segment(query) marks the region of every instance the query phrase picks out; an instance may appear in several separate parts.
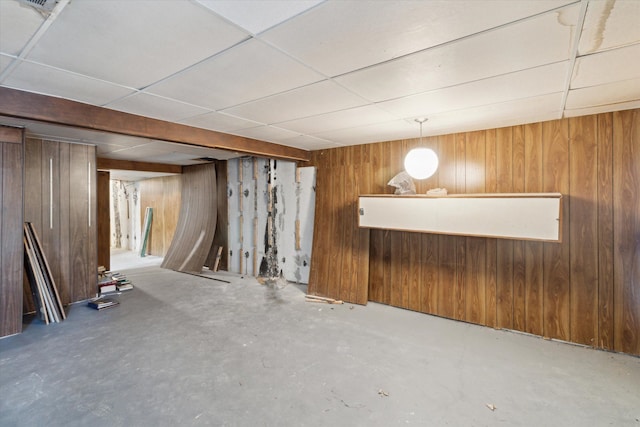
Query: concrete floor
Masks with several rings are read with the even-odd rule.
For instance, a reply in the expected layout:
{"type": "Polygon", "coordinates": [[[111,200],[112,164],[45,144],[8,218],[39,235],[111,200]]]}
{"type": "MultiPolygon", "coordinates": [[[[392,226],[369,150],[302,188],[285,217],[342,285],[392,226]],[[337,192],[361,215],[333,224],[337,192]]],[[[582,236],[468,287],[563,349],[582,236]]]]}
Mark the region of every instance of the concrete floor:
{"type": "Polygon", "coordinates": [[[505,331],[494,330],[372,303],[362,306],[306,303],[302,286],[290,285],[278,291],[225,272],[214,276],[232,282],[224,283],[149,266],[123,270],[137,287],[119,296],[120,306],[98,312],[80,304],[70,306],[66,322],[49,325],[27,318],[22,334],[0,340],[0,426],[389,426],[410,424],[424,426],[640,426],[640,358],[589,349],[505,331]]]}

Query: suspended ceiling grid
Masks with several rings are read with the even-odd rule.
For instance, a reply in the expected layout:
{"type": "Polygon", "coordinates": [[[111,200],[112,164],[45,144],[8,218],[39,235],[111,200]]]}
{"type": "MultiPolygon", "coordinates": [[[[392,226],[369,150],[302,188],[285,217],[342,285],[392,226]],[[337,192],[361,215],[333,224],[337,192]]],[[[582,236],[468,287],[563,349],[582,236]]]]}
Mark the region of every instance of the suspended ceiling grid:
{"type": "MultiPolygon", "coordinates": [[[[310,150],[414,137],[418,135],[417,117],[428,117],[423,129],[424,136],[505,126],[640,107],[640,0],[576,1],[548,0],[367,1],[331,0],[324,1],[122,0],[59,0],[52,14],[43,14],[15,0],[0,0],[0,85],[73,100],[135,114],[310,150]]],[[[79,135],[83,141],[96,143],[100,157],[188,164],[196,157],[212,154],[226,156],[207,149],[200,151],[162,142],[133,139],[110,140],[94,133],[79,135]]],[[[49,134],[63,131],[48,127],[49,134]]]]}

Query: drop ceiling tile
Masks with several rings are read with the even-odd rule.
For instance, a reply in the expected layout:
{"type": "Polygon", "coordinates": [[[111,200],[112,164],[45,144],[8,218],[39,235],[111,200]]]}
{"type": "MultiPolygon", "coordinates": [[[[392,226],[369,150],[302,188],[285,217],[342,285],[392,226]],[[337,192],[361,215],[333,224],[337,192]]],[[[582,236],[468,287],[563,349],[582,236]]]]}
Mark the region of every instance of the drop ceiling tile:
{"type": "Polygon", "coordinates": [[[571,89],[600,85],[613,82],[632,79],[640,77],[640,43],[633,45],[577,58],[574,68],[571,84],[571,89]]]}
{"type": "Polygon", "coordinates": [[[0,54],[0,74],[12,63],[14,59],[15,58],[7,55],[0,54]]]}
{"type": "Polygon", "coordinates": [[[247,38],[247,34],[199,5],[186,0],[164,1],[160,2],[149,0],[112,0],[108,1],[72,1],[62,12],[30,53],[28,59],[104,80],[136,88],[142,88],[225,49],[247,38]]]}
{"type": "Polygon", "coordinates": [[[273,126],[260,126],[256,127],[234,131],[233,133],[237,135],[259,140],[279,143],[280,140],[291,138],[299,135],[298,133],[277,127],[273,126]]]}
{"type": "Polygon", "coordinates": [[[569,91],[565,107],[567,109],[575,109],[621,103],[631,101],[636,101],[640,100],[640,76],[635,79],[627,80],[595,86],[572,90],[569,91]]]}
{"type": "Polygon", "coordinates": [[[364,105],[366,101],[330,81],[324,81],[307,86],[228,109],[223,112],[242,118],[268,124],[301,118],[364,105]]]}
{"type": "Polygon", "coordinates": [[[179,121],[185,118],[194,116],[209,112],[208,110],[191,105],[141,92],[104,105],[108,108],[157,119],[171,121],[179,121]]]}
{"type": "Polygon", "coordinates": [[[315,150],[335,148],[343,146],[343,145],[335,143],[331,141],[307,135],[299,135],[293,138],[283,139],[280,143],[284,145],[300,148],[306,150],[315,150]]]}
{"type": "Polygon", "coordinates": [[[465,109],[478,106],[493,104],[540,95],[559,92],[564,90],[569,61],[552,64],[480,80],[451,87],[440,89],[376,104],[380,107],[391,112],[401,118],[412,118],[434,114],[447,111],[465,109]]]}
{"type": "Polygon", "coordinates": [[[282,53],[260,41],[252,39],[224,52],[151,87],[146,91],[209,108],[218,110],[261,98],[322,80],[322,76],[282,53]]]}
{"type": "Polygon", "coordinates": [[[10,1],[2,0],[0,3],[0,52],[6,53],[12,55],[19,55],[26,44],[36,32],[45,20],[36,10],[26,5],[22,5],[16,1],[10,1]]]}
{"type": "Polygon", "coordinates": [[[640,42],[640,2],[635,0],[631,1],[589,1],[578,49],[579,55],[583,55],[609,49],[616,48],[640,42]]]}
{"type": "Polygon", "coordinates": [[[564,115],[566,117],[573,117],[603,113],[610,112],[620,111],[640,108],[640,101],[631,101],[627,102],[623,102],[615,104],[609,104],[607,105],[565,110],[564,115]]]}
{"type": "Polygon", "coordinates": [[[239,118],[228,115],[215,112],[212,112],[181,120],[181,123],[195,127],[208,129],[221,132],[230,132],[236,130],[254,127],[262,124],[260,123],[239,118]]]}
{"type": "Polygon", "coordinates": [[[264,0],[260,1],[250,0],[196,0],[201,4],[251,33],[256,34],[283,22],[305,11],[322,2],[324,0],[298,0],[294,1],[286,0],[264,0]]]}
{"type": "Polygon", "coordinates": [[[471,108],[463,110],[452,111],[431,115],[423,130],[424,135],[433,135],[445,133],[494,128],[561,118],[562,114],[561,107],[563,92],[545,95],[471,108]]]}
{"type": "Polygon", "coordinates": [[[419,137],[419,126],[416,122],[412,124],[404,120],[397,120],[392,122],[380,123],[369,125],[318,133],[313,135],[317,137],[329,140],[342,145],[353,145],[403,139],[419,137]]]}
{"type": "Polygon", "coordinates": [[[571,2],[565,1],[455,1],[404,1],[375,2],[355,1],[328,1],[300,16],[264,33],[260,36],[328,76],[334,76],[399,57],[549,10],[571,2]]]}
{"type": "Polygon", "coordinates": [[[342,76],[334,79],[340,84],[367,99],[377,102],[414,94],[553,63],[568,60],[574,31],[569,23],[577,21],[579,9],[577,5],[563,8],[553,13],[549,13],[458,41],[411,55],[376,66],[342,76]]]}
{"type": "Polygon", "coordinates": [[[133,89],[127,88],[73,73],[25,61],[21,61],[12,71],[4,81],[4,85],[22,90],[60,97],[94,105],[102,105],[132,93],[133,89]]]}
{"type": "Polygon", "coordinates": [[[319,132],[361,126],[381,122],[397,121],[398,117],[383,110],[373,105],[365,105],[367,106],[358,107],[295,120],[278,123],[278,126],[286,129],[305,134],[310,134],[319,132]]]}

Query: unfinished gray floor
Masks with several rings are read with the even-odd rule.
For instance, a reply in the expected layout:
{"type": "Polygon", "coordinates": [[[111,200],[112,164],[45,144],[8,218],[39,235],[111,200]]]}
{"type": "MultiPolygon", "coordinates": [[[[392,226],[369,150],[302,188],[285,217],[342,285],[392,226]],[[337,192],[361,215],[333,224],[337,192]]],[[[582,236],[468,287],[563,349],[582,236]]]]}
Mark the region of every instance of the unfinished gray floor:
{"type": "Polygon", "coordinates": [[[640,359],[452,321],[373,303],[366,306],[324,305],[304,302],[304,288],[292,284],[279,291],[227,273],[216,276],[232,283],[224,283],[149,266],[125,271],[137,288],[119,296],[120,306],[98,312],[78,303],[69,308],[67,321],[47,326],[34,319],[26,324],[22,334],[0,340],[0,426],[219,426],[388,426],[408,424],[426,426],[640,426],[640,359]]]}

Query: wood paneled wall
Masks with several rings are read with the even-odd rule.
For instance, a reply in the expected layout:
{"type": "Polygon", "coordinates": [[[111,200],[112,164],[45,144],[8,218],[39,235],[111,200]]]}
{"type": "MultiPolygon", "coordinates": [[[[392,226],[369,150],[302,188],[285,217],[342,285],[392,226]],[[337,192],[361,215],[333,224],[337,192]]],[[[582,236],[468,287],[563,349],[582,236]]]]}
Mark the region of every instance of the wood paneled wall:
{"type": "Polygon", "coordinates": [[[186,272],[197,273],[201,272],[212,245],[217,223],[217,197],[216,170],[214,164],[204,164],[183,167],[181,205],[177,226],[168,251],[162,263],[161,267],[186,272]]]}
{"type": "Polygon", "coordinates": [[[420,141],[412,139],[318,151],[312,154],[312,164],[318,167],[315,231],[309,292],[363,304],[368,300],[492,327],[512,329],[552,338],[633,354],[640,354],[640,165],[640,109],[510,127],[425,138],[424,143],[438,153],[440,160],[439,172],[428,180],[416,182],[418,192],[423,193],[430,188],[445,187],[451,193],[498,192],[559,192],[563,194],[563,243],[551,243],[397,232],[359,229],[356,215],[358,194],[393,193],[386,183],[401,170],[404,155],[420,141]]]}
{"type": "Polygon", "coordinates": [[[152,255],[164,257],[167,252],[176,229],[181,202],[181,175],[168,176],[144,180],[140,182],[140,196],[141,222],[143,222],[146,207],[153,207],[153,216],[151,230],[148,243],[149,253],[152,255]]]}
{"type": "MultiPolygon", "coordinates": [[[[97,228],[96,219],[97,205],[96,190],[95,147],[91,146],[28,138],[25,143],[24,221],[32,222],[39,236],[63,304],[79,301],[95,296],[97,289],[97,228]]],[[[26,299],[25,310],[32,310],[32,302],[26,299]]]]}
{"type": "Polygon", "coordinates": [[[23,129],[0,127],[0,204],[1,208],[0,223],[0,240],[2,244],[0,248],[0,336],[12,335],[22,331],[22,320],[23,290],[22,286],[23,268],[23,233],[22,229],[23,217],[23,129]]]}
{"type": "Polygon", "coordinates": [[[106,270],[110,270],[110,182],[110,173],[107,171],[98,171],[97,174],[97,247],[97,266],[104,266],[106,270]]]}

